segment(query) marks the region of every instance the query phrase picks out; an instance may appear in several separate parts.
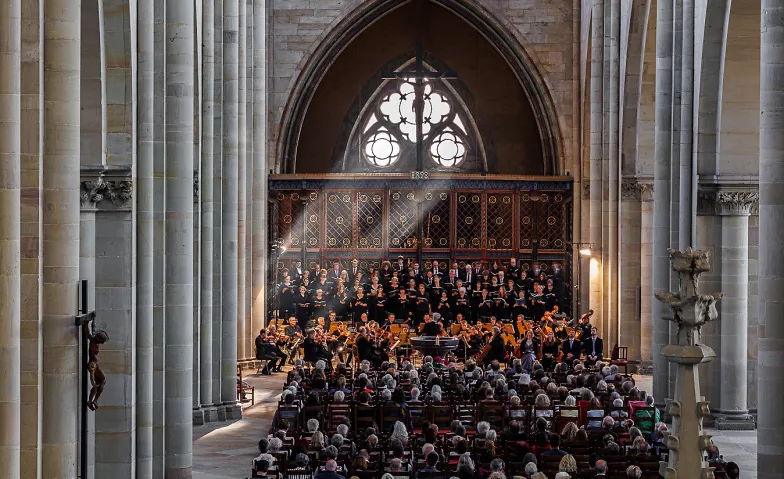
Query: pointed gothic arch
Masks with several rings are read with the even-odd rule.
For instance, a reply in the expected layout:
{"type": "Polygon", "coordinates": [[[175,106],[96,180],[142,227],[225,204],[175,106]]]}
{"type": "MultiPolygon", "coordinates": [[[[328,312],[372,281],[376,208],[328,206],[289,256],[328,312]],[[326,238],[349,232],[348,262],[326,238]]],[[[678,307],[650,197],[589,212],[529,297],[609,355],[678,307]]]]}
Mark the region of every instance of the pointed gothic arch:
{"type": "MultiPolygon", "coordinates": [[[[549,175],[563,173],[563,143],[553,99],[537,66],[520,41],[502,19],[496,17],[483,5],[481,0],[427,0],[459,18],[478,32],[494,49],[514,74],[532,109],[542,153],[543,173],[549,175]]],[[[321,81],[327,74],[338,55],[361,33],[376,21],[392,11],[412,1],[381,0],[376,2],[367,2],[353,10],[348,9],[321,38],[309,55],[301,61],[298,75],[291,87],[291,92],[281,116],[275,149],[276,157],[275,171],[281,173],[297,173],[297,149],[304,118],[321,81]]]]}

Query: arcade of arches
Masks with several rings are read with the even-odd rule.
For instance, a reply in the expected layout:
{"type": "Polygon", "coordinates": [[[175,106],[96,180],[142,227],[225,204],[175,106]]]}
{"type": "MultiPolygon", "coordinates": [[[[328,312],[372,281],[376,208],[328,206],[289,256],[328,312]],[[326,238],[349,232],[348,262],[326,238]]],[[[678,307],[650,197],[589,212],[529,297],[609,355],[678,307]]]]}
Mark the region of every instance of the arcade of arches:
{"type": "Polygon", "coordinates": [[[704,292],[723,291],[718,320],[702,330],[702,341],[716,350],[716,360],[701,367],[701,387],[717,428],[757,429],[759,477],[784,478],[784,413],[777,403],[784,393],[784,250],[784,121],[784,0],[281,0],[0,0],[0,359],[4,368],[0,390],[0,474],[4,477],[192,477],[192,425],[238,419],[243,413],[236,399],[236,366],[254,358],[254,337],[268,322],[276,270],[304,257],[309,266],[358,259],[367,268],[399,255],[423,264],[519,261],[564,266],[563,309],[573,315],[592,309],[605,344],[626,346],[631,367],[651,375],[656,402],[671,396],[675,383],[660,352],[672,335],[653,292],[678,290],[677,277],[670,271],[667,249],[709,249],[714,267],[700,283],[704,292]],[[109,340],[98,348],[106,384],[95,412],[82,408],[84,334],[74,323],[94,317],[94,330],[106,330],[109,340]]]}

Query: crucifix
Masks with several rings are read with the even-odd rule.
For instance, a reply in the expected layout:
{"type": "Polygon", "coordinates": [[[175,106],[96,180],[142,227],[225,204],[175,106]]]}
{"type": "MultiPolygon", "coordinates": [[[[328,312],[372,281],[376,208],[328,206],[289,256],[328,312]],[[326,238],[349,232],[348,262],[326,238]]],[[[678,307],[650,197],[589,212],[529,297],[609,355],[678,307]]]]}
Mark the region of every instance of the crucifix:
{"type": "MultiPolygon", "coordinates": [[[[416,163],[415,172],[420,173],[424,171],[424,143],[423,139],[424,109],[426,100],[425,87],[428,80],[448,80],[457,78],[456,73],[449,71],[435,71],[425,68],[421,40],[417,40],[414,66],[413,70],[396,71],[385,74],[382,79],[389,80],[413,81],[415,98],[413,102],[415,115],[416,139],[416,163]]],[[[417,202],[418,229],[417,236],[417,261],[422,263],[422,247],[424,240],[424,215],[422,203],[422,199],[418,197],[417,202]]],[[[418,179],[424,176],[417,176],[418,179]]]]}

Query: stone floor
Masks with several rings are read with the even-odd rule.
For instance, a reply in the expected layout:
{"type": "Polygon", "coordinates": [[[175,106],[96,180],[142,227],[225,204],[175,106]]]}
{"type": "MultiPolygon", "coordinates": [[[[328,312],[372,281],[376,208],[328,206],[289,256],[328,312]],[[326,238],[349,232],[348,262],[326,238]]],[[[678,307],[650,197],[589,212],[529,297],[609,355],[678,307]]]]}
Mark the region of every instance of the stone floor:
{"type": "MultiPolygon", "coordinates": [[[[243,419],[227,423],[216,423],[193,427],[193,478],[198,479],[240,479],[249,477],[252,460],[258,453],[256,445],[260,437],[266,436],[273,416],[278,395],[282,388],[283,374],[278,374],[271,376],[256,376],[253,371],[246,371],[246,379],[255,389],[255,405],[248,403],[243,404],[243,419]]],[[[756,431],[721,431],[709,429],[707,433],[712,435],[726,461],[735,461],[739,465],[743,479],[756,479],[756,460],[757,446],[756,431]]],[[[643,389],[650,390],[651,377],[638,377],[638,385],[643,389]]]]}

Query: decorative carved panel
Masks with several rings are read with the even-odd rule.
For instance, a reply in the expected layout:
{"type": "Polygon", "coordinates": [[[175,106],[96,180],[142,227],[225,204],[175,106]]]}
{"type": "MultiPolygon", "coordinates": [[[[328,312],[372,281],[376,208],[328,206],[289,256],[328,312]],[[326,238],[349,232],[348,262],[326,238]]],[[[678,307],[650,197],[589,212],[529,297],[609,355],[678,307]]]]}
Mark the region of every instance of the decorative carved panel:
{"type": "Polygon", "coordinates": [[[389,216],[388,220],[389,242],[389,248],[396,249],[402,248],[413,249],[417,247],[417,219],[418,214],[415,193],[413,190],[391,190],[389,194],[389,216]]]}
{"type": "Polygon", "coordinates": [[[353,191],[325,191],[324,195],[326,198],[326,216],[325,220],[326,228],[326,248],[332,249],[349,248],[357,248],[354,234],[355,228],[355,215],[354,210],[356,197],[353,191]]]}
{"type": "Polygon", "coordinates": [[[425,213],[423,218],[424,248],[439,248],[448,249],[450,245],[450,221],[451,213],[449,192],[444,190],[425,191],[423,204],[425,213]]]}
{"type": "Polygon", "coordinates": [[[362,191],[357,194],[357,214],[358,236],[358,247],[364,249],[379,249],[383,248],[383,208],[384,194],[380,191],[362,191]]]}
{"type": "Polygon", "coordinates": [[[513,250],[514,196],[513,192],[488,192],[486,196],[486,212],[487,248],[499,250],[513,250]]]}
{"type": "Polygon", "coordinates": [[[456,242],[455,247],[459,249],[482,249],[482,226],[484,222],[482,216],[482,193],[478,192],[464,191],[459,191],[455,193],[456,197],[456,221],[455,225],[456,237],[456,242]]]}
{"type": "Polygon", "coordinates": [[[539,212],[537,219],[537,230],[538,248],[542,250],[565,250],[567,241],[566,232],[567,209],[564,195],[560,192],[542,192],[540,196],[539,207],[539,212]]]}

